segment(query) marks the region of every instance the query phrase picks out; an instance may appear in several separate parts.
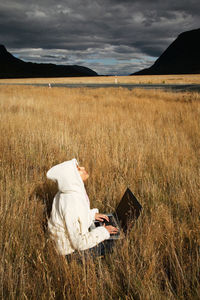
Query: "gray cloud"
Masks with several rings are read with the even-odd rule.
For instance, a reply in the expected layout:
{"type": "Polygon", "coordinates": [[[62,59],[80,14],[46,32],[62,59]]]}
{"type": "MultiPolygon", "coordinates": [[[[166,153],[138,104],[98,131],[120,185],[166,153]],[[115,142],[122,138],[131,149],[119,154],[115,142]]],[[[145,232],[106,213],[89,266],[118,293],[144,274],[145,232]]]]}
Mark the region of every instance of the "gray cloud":
{"type": "Polygon", "coordinates": [[[64,0],[60,1],[48,0],[38,1],[11,0],[0,4],[0,43],[4,44],[10,52],[14,53],[18,57],[27,61],[44,62],[49,62],[59,64],[80,64],[90,67],[101,74],[128,74],[146,67],[150,66],[152,63],[181,32],[200,27],[199,22],[200,2],[197,0],[188,1],[182,0],[155,1],[143,0],[138,1],[130,0],[64,0]]]}

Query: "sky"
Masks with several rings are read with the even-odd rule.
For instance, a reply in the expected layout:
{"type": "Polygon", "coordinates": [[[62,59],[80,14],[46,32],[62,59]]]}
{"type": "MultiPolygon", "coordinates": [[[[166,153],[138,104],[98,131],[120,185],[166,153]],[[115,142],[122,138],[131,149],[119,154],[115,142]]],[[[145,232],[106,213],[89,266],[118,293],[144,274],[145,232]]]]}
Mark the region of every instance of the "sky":
{"type": "Polygon", "coordinates": [[[102,75],[128,75],[147,67],[151,66],[154,62],[178,35],[182,32],[195,29],[200,27],[200,0],[194,0],[116,0],[33,0],[8,0],[0,2],[0,42],[15,56],[25,61],[71,65],[77,64],[88,67],[102,75]]]}

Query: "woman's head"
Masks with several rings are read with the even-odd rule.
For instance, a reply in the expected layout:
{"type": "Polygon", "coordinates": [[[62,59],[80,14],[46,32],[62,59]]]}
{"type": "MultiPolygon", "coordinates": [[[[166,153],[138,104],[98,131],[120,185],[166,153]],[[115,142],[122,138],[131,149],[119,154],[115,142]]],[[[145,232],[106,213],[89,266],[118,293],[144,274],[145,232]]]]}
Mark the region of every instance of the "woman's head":
{"type": "Polygon", "coordinates": [[[84,168],[80,167],[78,169],[78,163],[76,159],[74,157],[74,159],[67,161],[64,162],[54,166],[47,172],[47,178],[57,182],[59,191],[63,193],[72,192],[74,191],[78,192],[82,192],[84,188],[84,182],[82,181],[86,180],[89,176],[87,173],[84,168]]]}
{"type": "Polygon", "coordinates": [[[81,167],[77,165],[77,168],[80,175],[83,181],[86,181],[89,177],[89,175],[85,169],[85,167],[81,167]]]}

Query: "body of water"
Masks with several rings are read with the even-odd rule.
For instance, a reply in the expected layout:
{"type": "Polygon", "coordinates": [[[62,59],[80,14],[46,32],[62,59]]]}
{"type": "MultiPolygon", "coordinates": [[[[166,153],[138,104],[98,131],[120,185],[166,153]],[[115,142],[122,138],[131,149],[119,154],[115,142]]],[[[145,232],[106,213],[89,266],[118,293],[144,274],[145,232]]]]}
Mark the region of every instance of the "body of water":
{"type": "Polygon", "coordinates": [[[114,88],[126,88],[130,90],[137,88],[150,89],[159,89],[171,91],[176,92],[186,92],[184,91],[193,92],[200,92],[200,84],[108,84],[84,83],[78,84],[58,83],[7,83],[0,83],[0,85],[14,85],[33,86],[48,87],[55,88],[53,87],[72,88],[107,88],[111,87],[114,88]]]}

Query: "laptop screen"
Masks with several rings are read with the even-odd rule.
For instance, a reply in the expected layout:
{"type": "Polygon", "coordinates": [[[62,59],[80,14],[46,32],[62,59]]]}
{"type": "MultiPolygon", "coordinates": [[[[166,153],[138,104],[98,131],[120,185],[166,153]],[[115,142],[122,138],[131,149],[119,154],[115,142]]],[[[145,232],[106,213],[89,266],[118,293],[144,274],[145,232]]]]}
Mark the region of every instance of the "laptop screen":
{"type": "Polygon", "coordinates": [[[131,223],[136,220],[139,216],[141,212],[142,208],[141,204],[138,201],[128,187],[116,209],[115,214],[116,215],[123,230],[125,233],[127,230],[128,224],[131,223]]]}

